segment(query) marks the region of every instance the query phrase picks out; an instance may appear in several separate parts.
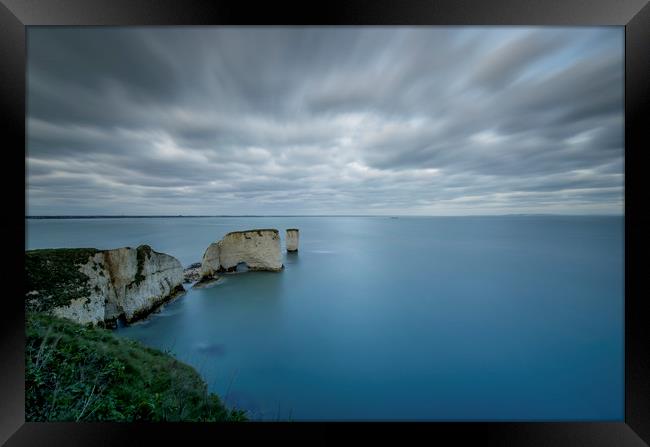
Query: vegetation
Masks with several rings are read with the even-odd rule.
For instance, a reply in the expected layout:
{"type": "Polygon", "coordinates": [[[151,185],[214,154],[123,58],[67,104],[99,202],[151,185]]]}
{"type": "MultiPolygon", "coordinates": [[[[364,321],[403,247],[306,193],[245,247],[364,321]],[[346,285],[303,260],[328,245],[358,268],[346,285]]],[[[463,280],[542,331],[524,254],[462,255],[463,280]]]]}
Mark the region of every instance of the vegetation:
{"type": "Polygon", "coordinates": [[[83,326],[70,321],[42,314],[28,313],[26,323],[26,421],[246,421],[244,411],[225,409],[218,396],[207,392],[207,385],[193,368],[160,351],[146,347],[137,342],[116,336],[106,329],[83,326]]]}
{"type": "Polygon", "coordinates": [[[137,271],[134,282],[136,286],[140,284],[145,278],[144,274],[143,276],[144,262],[151,257],[152,250],[150,246],[146,245],[141,245],[136,248],[137,266],[137,271]]]}
{"type": "Polygon", "coordinates": [[[33,295],[26,295],[26,311],[42,312],[49,310],[54,307],[65,306],[75,299],[86,297],[90,294],[87,275],[79,271],[80,266],[87,263],[90,257],[94,256],[99,251],[93,248],[74,248],[70,249],[45,249],[25,251],[26,288],[33,295]]]}
{"type": "Polygon", "coordinates": [[[259,235],[257,236],[263,236],[262,232],[271,232],[279,235],[279,231],[276,229],[253,229],[251,230],[235,231],[227,233],[224,237],[225,239],[225,236],[241,234],[256,233],[259,235]]]}

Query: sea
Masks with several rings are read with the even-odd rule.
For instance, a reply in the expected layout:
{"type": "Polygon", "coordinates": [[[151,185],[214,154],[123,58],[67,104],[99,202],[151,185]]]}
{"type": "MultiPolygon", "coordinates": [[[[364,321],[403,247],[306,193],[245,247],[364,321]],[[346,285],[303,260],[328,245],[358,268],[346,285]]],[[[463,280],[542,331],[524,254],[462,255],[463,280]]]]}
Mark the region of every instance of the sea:
{"type": "Polygon", "coordinates": [[[115,329],[116,333],[164,351],[193,366],[228,407],[246,410],[250,420],[272,421],[624,421],[624,216],[503,216],[423,217],[388,216],[374,217],[197,217],[26,219],[26,248],[87,247],[106,249],[144,244],[175,257],[185,266],[200,261],[207,246],[231,231],[274,227],[280,231],[284,269],[280,272],[248,272],[228,274],[208,288],[185,287],[188,292],[142,321],[115,329]],[[285,252],[286,228],[300,229],[300,245],[297,253],[285,252]]]}

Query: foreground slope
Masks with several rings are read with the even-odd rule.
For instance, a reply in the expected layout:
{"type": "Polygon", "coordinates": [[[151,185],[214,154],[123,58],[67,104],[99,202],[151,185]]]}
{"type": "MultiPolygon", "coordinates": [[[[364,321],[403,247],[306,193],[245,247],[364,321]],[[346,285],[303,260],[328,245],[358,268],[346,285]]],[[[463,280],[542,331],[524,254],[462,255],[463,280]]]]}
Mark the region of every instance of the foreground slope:
{"type": "Polygon", "coordinates": [[[28,313],[26,320],[26,371],[25,376],[26,398],[26,421],[222,421],[245,420],[244,412],[227,410],[215,394],[208,393],[206,384],[193,368],[160,351],[146,347],[137,342],[116,336],[106,329],[80,325],[69,320],[38,313],[28,313]]]}

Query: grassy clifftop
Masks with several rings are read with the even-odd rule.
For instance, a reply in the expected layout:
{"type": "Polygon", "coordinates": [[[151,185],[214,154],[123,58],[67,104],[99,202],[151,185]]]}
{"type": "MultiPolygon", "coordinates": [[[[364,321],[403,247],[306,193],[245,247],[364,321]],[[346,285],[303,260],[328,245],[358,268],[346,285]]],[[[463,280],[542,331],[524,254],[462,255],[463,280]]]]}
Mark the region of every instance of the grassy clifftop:
{"type": "Polygon", "coordinates": [[[69,249],[44,249],[25,251],[25,278],[27,290],[31,292],[36,292],[38,294],[26,297],[26,311],[47,311],[54,307],[68,305],[72,300],[88,296],[90,292],[88,283],[89,277],[85,274],[79,271],[80,266],[87,263],[99,250],[93,248],[73,248],[69,249]]]}
{"type": "Polygon", "coordinates": [[[160,351],[146,347],[137,342],[119,337],[104,329],[82,326],[73,322],[42,314],[29,313],[26,320],[26,421],[229,421],[246,419],[243,412],[227,410],[215,394],[208,393],[206,384],[193,368],[160,351]]]}
{"type": "MultiPolygon", "coordinates": [[[[86,297],[90,294],[89,277],[78,269],[88,263],[94,255],[105,251],[92,248],[58,248],[56,249],[43,249],[29,250],[25,252],[25,280],[28,293],[26,297],[26,310],[33,312],[45,312],[57,307],[69,305],[73,300],[86,297]]],[[[137,270],[133,283],[137,286],[146,279],[143,273],[145,263],[155,251],[149,245],[141,245],[136,248],[137,270]]],[[[103,270],[104,266],[100,261],[92,266],[93,270],[98,271],[100,276],[104,275],[103,270]]]]}

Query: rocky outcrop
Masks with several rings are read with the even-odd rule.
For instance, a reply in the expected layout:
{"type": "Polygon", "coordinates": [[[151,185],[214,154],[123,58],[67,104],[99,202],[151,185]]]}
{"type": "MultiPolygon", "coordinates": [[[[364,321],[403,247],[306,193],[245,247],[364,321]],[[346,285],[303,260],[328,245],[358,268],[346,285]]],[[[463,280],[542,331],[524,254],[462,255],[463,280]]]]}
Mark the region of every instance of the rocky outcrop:
{"type": "Polygon", "coordinates": [[[58,249],[32,250],[26,252],[26,310],[45,312],[84,324],[94,324],[113,327],[118,319],[123,319],[128,323],[144,317],[163,303],[183,292],[183,270],[179,260],[166,254],[156,252],[145,244],[135,249],[128,247],[111,250],[81,249],[58,249]]]}
{"type": "Polygon", "coordinates": [[[194,263],[185,268],[183,272],[184,276],[184,283],[191,283],[199,280],[201,277],[200,270],[201,272],[201,264],[200,262],[194,263]]]}
{"type": "Polygon", "coordinates": [[[234,232],[226,234],[220,242],[219,252],[219,256],[221,268],[227,271],[234,271],[238,263],[242,262],[247,264],[248,268],[253,270],[279,271],[283,268],[280,247],[280,239],[278,230],[272,229],[255,230],[234,232]]]}
{"type": "Polygon", "coordinates": [[[217,273],[224,272],[235,272],[239,263],[245,263],[250,271],[279,271],[283,269],[279,233],[277,229],[257,229],[253,230],[232,232],[225,235],[222,240],[212,243],[205,251],[201,265],[201,275],[202,279],[214,278],[217,273]]]}
{"type": "Polygon", "coordinates": [[[294,252],[298,251],[299,239],[299,229],[286,229],[286,248],[288,252],[294,252]]]}
{"type": "Polygon", "coordinates": [[[221,271],[220,258],[219,256],[220,252],[220,244],[221,240],[210,244],[206,250],[203,256],[201,264],[200,273],[200,277],[203,279],[207,279],[216,278],[216,274],[221,271]]]}

